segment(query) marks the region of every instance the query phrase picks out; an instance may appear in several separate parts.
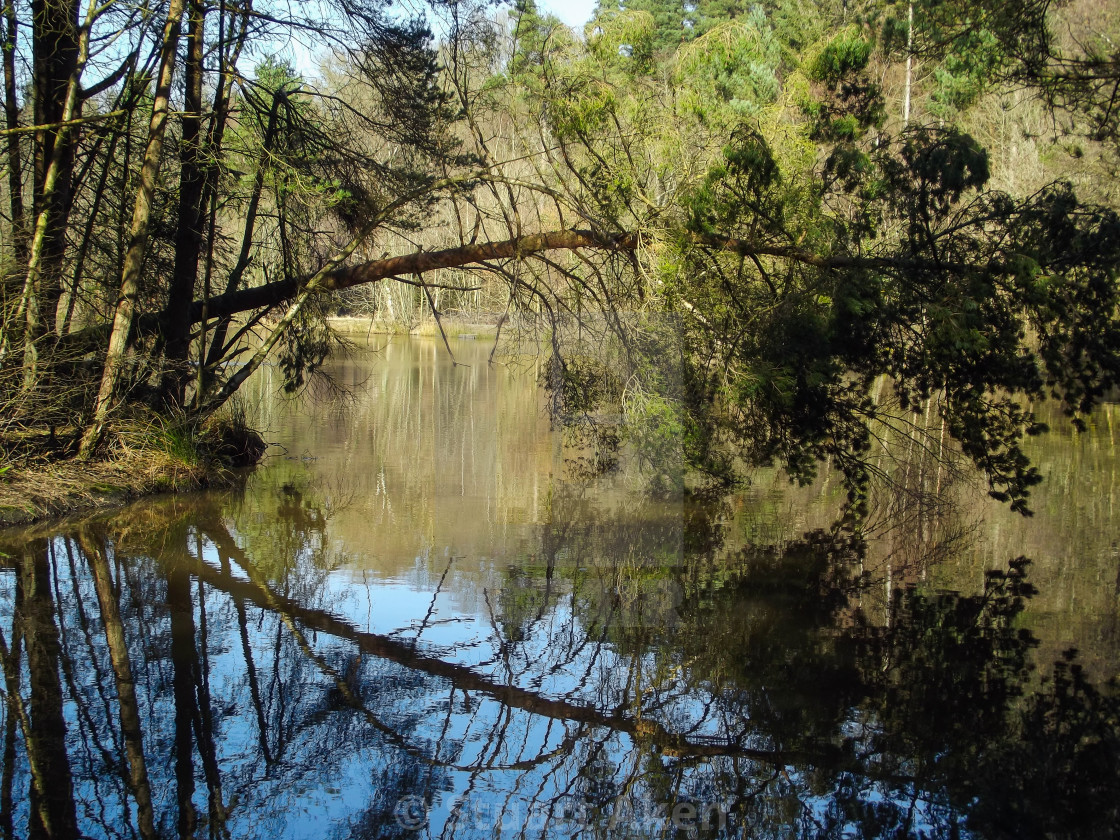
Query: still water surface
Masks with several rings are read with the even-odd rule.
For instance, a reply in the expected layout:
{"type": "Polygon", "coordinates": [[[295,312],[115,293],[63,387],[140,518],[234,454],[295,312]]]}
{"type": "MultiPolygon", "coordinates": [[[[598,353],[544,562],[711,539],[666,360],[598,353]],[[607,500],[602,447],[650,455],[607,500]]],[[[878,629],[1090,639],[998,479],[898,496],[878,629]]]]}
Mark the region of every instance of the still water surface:
{"type": "MultiPolygon", "coordinates": [[[[632,476],[580,481],[576,454],[549,427],[531,363],[515,369],[487,365],[488,344],[463,340],[454,345],[458,366],[433,341],[375,339],[332,369],[351,395],[311,394],[295,404],[278,399],[266,368],[249,406],[274,448],[243,490],[152,500],[83,521],[2,535],[0,593],[4,685],[0,831],[4,836],[167,837],[881,837],[1110,837],[1120,824],[1120,703],[1113,680],[1120,671],[1120,530],[1112,408],[1106,407],[1083,436],[1058,428],[1034,452],[1050,479],[1025,521],[962,485],[951,511],[884,499],[866,541],[829,528],[842,497],[827,479],[800,489],[763,470],[743,494],[715,505],[647,499],[632,476]]],[[[912,457],[904,478],[925,485],[952,478],[912,457]]]]}

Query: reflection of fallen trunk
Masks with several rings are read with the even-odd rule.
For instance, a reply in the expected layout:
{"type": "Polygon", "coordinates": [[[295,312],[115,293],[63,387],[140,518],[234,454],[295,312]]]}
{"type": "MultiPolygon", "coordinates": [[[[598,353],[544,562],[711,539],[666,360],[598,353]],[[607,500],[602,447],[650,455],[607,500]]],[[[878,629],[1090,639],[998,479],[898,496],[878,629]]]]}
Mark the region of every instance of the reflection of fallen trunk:
{"type": "Polygon", "coordinates": [[[347,622],[322,610],[309,609],[263,585],[237,578],[197,561],[191,571],[209,586],[225,592],[235,599],[249,601],[266,610],[276,612],[309,628],[353,643],[362,651],[382,659],[447,680],[459,690],[485,693],[507,707],[522,709],[536,715],[608,728],[660,746],[666,754],[682,757],[732,756],[780,764],[829,761],[836,759],[839,751],[826,746],[814,753],[774,750],[751,749],[734,744],[711,741],[700,742],[668,731],[659,723],[649,720],[637,720],[565,700],[544,697],[526,689],[496,682],[462,665],[448,662],[415,649],[411,644],[382,635],[359,630],[347,622]]]}

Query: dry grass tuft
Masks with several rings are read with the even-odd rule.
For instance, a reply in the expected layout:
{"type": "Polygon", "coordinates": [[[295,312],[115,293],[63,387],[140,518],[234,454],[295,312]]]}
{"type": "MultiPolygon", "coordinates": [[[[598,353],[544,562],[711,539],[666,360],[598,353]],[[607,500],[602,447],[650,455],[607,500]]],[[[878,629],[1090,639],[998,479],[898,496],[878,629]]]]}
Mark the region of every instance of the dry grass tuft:
{"type": "Polygon", "coordinates": [[[45,465],[9,469],[0,479],[0,527],[25,524],[73,512],[121,504],[141,496],[165,492],[184,492],[223,482],[220,472],[198,465],[188,465],[168,454],[137,449],[116,454],[111,460],[83,463],[72,459],[45,465]]]}
{"type": "Polygon", "coordinates": [[[31,523],[75,512],[120,505],[140,497],[161,493],[179,493],[236,483],[236,467],[248,466],[260,459],[265,447],[261,439],[238,420],[212,420],[198,428],[150,417],[121,423],[112,430],[104,447],[105,459],[85,462],[73,457],[51,458],[31,455],[0,464],[0,528],[31,523]]]}

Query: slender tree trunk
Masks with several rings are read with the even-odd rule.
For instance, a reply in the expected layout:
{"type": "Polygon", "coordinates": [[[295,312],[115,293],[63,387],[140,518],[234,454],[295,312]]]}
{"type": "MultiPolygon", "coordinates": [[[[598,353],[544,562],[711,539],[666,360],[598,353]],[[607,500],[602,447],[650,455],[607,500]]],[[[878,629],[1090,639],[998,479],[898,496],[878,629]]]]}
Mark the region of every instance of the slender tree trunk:
{"type": "Polygon", "coordinates": [[[23,167],[20,134],[13,132],[20,124],[15,64],[15,58],[18,35],[18,27],[14,4],[14,0],[8,0],[4,10],[3,58],[5,123],[10,133],[7,139],[9,210],[11,218],[13,252],[18,265],[27,265],[27,245],[23,196],[23,167]]]}
{"type": "Polygon", "coordinates": [[[92,203],[74,262],[74,266],[69,289],[64,302],[60,307],[58,326],[60,335],[66,334],[72,325],[77,308],[77,302],[84,275],[85,265],[89,250],[94,238],[94,234],[102,204],[107,193],[108,178],[120,136],[120,132],[113,132],[106,154],[106,159],[99,175],[92,203]]]}
{"type": "MultiPolygon", "coordinates": [[[[206,185],[204,192],[203,204],[208,207],[207,236],[203,277],[203,299],[211,297],[217,227],[217,185],[220,172],[219,156],[223,147],[224,132],[227,125],[237,64],[247,38],[252,6],[251,0],[240,9],[230,13],[224,0],[222,0],[219,22],[219,41],[222,47],[222,75],[215,95],[214,114],[206,146],[210,151],[206,185]],[[237,36],[229,38],[236,26],[237,36]]],[[[207,338],[207,316],[203,310],[198,347],[198,371],[196,385],[196,401],[206,388],[207,338]]]]}
{"type": "Polygon", "coordinates": [[[910,119],[913,54],[913,1],[908,6],[907,50],[903,110],[903,128],[907,127],[910,119]]]}
{"type": "MultiPolygon", "coordinates": [[[[44,58],[44,67],[38,66],[40,51],[47,50],[54,41],[41,32],[37,16],[35,34],[35,88],[37,124],[62,122],[57,129],[37,133],[36,154],[35,224],[28,254],[28,265],[19,312],[24,321],[24,388],[27,393],[36,385],[38,378],[38,342],[47,329],[43,318],[48,311],[53,319],[61,288],[60,276],[66,219],[69,213],[73,155],[73,137],[77,127],[69,123],[77,114],[80,106],[81,76],[88,58],[89,35],[96,12],[96,0],[90,0],[85,23],[77,39],[74,62],[58,63],[52,55],[44,58]],[[62,106],[58,109],[55,102],[44,102],[44,98],[56,96],[58,85],[51,68],[55,63],[68,69],[62,106]]],[[[62,28],[71,28],[69,7],[56,2],[42,4],[44,16],[53,9],[58,18],[53,25],[62,28]]],[[[59,50],[69,51],[69,40],[64,40],[57,46],[59,50]]]]}
{"type": "MultiPolygon", "coordinates": [[[[262,143],[262,147],[247,208],[241,246],[238,258],[227,279],[225,293],[236,291],[241,285],[245,272],[249,267],[257,216],[265,178],[276,137],[278,115],[283,96],[281,92],[275,92],[270,110],[262,143]]],[[[221,360],[227,331],[231,321],[228,316],[219,320],[215,328],[206,362],[206,367],[214,366],[221,360]]],[[[189,322],[189,305],[184,312],[189,322]]]]}
{"type": "MultiPolygon", "coordinates": [[[[201,0],[189,0],[186,60],[184,75],[185,90],[182,123],[178,225],[175,235],[175,254],[173,274],[164,316],[165,355],[168,365],[162,384],[164,398],[175,405],[182,405],[187,374],[185,367],[190,347],[190,324],[185,312],[193,301],[203,238],[203,229],[206,171],[202,141],[202,98],[205,9],[201,0]]],[[[215,154],[215,150],[207,150],[207,154],[215,154]]]]}
{"type": "Polygon", "coordinates": [[[169,114],[169,101],[185,0],[171,0],[163,35],[159,71],[146,149],[142,160],[140,184],[135,201],[129,244],[125,256],[120,289],[103,372],[92,420],[82,439],[80,453],[83,458],[90,457],[99,439],[121,379],[140,288],[140,276],[147,250],[152,204],[169,114]]]}
{"type": "MultiPolygon", "coordinates": [[[[74,261],[75,268],[69,273],[69,282],[60,282],[61,294],[56,310],[56,334],[63,335],[75,306],[75,299],[84,268],[84,260],[92,239],[98,208],[102,199],[109,167],[103,165],[94,191],[91,209],[86,222],[84,236],[79,238],[77,255],[74,261]]],[[[108,139],[111,146],[117,137],[117,131],[98,131],[96,139],[86,153],[86,162],[73,178],[74,191],[81,191],[87,179],[101,158],[100,152],[108,139]]]]}
{"type": "MultiPolygon", "coordinates": [[[[35,216],[44,216],[45,222],[36,291],[37,310],[29,324],[39,334],[56,328],[55,311],[61,292],[61,270],[65,252],[66,228],[72,204],[72,175],[77,131],[67,128],[39,131],[36,136],[35,171],[35,216]],[[52,169],[56,169],[51,184],[47,184],[52,169]]],[[[71,120],[80,114],[81,104],[79,77],[88,51],[88,43],[81,45],[78,16],[79,0],[32,0],[33,38],[33,88],[35,125],[46,125],[71,120]]]]}
{"type": "MultiPolygon", "coordinates": [[[[12,251],[17,265],[27,265],[27,244],[25,212],[23,200],[23,167],[20,134],[13,131],[20,126],[15,71],[15,55],[18,36],[17,23],[13,0],[8,0],[3,13],[4,28],[0,46],[3,51],[5,126],[10,132],[7,139],[8,184],[9,192],[9,211],[11,222],[12,251]]],[[[18,313],[14,323],[5,323],[0,329],[0,363],[6,358],[14,336],[13,329],[22,319],[22,313],[18,313]]],[[[6,307],[10,298],[15,297],[20,285],[18,274],[0,278],[2,293],[0,303],[6,307]]]]}

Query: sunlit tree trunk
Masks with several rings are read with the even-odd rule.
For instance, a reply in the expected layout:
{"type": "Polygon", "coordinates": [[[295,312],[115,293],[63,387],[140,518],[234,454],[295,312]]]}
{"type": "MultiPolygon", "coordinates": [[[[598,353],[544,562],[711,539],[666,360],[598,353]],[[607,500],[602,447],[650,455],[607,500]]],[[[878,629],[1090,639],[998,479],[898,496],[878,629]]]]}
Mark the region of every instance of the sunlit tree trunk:
{"type": "Polygon", "coordinates": [[[38,342],[48,329],[47,317],[53,330],[54,315],[61,289],[60,274],[65,242],[65,228],[70,208],[74,126],[69,124],[80,108],[81,76],[88,53],[88,35],[95,8],[91,2],[87,16],[87,24],[79,35],[76,19],[77,3],[37,0],[31,4],[35,22],[33,30],[34,75],[33,82],[35,125],[56,125],[36,132],[35,153],[34,227],[28,252],[27,270],[17,316],[23,323],[24,358],[23,367],[25,391],[33,388],[38,378],[38,342]]]}
{"type": "Polygon", "coordinates": [[[140,290],[140,276],[147,250],[152,205],[169,114],[169,101],[185,0],[171,0],[163,33],[159,71],[146,148],[142,159],[140,183],[135,202],[128,246],[125,256],[120,289],[103,372],[91,422],[82,439],[80,455],[88,459],[98,441],[123,373],[125,357],[140,290]]]}
{"type": "MultiPolygon", "coordinates": [[[[81,107],[80,77],[89,43],[80,44],[78,12],[80,0],[32,0],[33,100],[35,125],[52,125],[77,117],[81,107]]],[[[76,132],[65,127],[54,130],[42,130],[36,134],[35,173],[35,216],[45,218],[37,292],[41,298],[36,316],[38,330],[55,330],[55,308],[61,293],[61,272],[66,240],[66,228],[72,203],[71,175],[73,170],[76,132]]]]}

